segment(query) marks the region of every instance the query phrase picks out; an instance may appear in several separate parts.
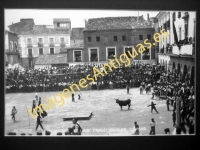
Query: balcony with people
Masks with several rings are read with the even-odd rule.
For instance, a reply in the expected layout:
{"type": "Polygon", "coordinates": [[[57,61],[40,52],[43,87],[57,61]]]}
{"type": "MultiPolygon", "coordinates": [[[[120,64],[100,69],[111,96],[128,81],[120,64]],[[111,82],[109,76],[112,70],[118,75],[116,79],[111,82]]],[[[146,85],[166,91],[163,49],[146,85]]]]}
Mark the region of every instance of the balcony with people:
{"type": "Polygon", "coordinates": [[[179,55],[184,55],[188,56],[187,55],[191,56],[195,54],[195,39],[191,37],[189,39],[187,38],[183,40],[179,40],[180,51],[178,46],[175,42],[172,46],[172,54],[179,55]]]}

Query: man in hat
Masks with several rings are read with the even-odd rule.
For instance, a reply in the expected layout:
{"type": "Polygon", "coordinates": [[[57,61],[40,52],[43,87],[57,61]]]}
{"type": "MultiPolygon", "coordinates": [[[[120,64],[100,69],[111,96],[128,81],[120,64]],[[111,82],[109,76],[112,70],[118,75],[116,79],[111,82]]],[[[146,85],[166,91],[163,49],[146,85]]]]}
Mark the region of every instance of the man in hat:
{"type": "Polygon", "coordinates": [[[173,122],[173,126],[177,125],[176,124],[176,112],[177,111],[173,110],[172,117],[173,122]]]}
{"type": "Polygon", "coordinates": [[[134,126],[135,130],[134,135],[139,135],[139,126],[136,121],[135,123],[134,121],[134,126]]]}
{"type": "Polygon", "coordinates": [[[72,93],[72,102],[75,102],[74,95],[74,93],[72,93]]]}
{"type": "Polygon", "coordinates": [[[72,119],[72,121],[74,125],[72,128],[73,130],[73,135],[81,135],[82,131],[82,129],[80,125],[79,124],[76,119],[72,119]]]}
{"type": "Polygon", "coordinates": [[[151,106],[151,114],[153,110],[153,109],[159,114],[155,106],[156,104],[155,105],[152,101],[150,105],[148,105],[148,107],[151,106]]]}
{"type": "Polygon", "coordinates": [[[43,131],[44,129],[41,122],[41,118],[39,110],[38,109],[37,114],[38,112],[37,121],[36,129],[37,131],[39,124],[41,127],[43,131]]]}
{"type": "Polygon", "coordinates": [[[14,105],[11,112],[12,119],[15,121],[15,115],[17,112],[17,110],[14,105]]]}
{"type": "Polygon", "coordinates": [[[36,102],[38,102],[38,93],[36,91],[35,96],[36,102]]]}
{"type": "Polygon", "coordinates": [[[79,89],[78,93],[78,97],[79,101],[81,97],[80,95],[82,95],[79,89]]]}
{"type": "Polygon", "coordinates": [[[154,118],[152,118],[150,123],[150,127],[151,127],[149,135],[155,135],[155,128],[156,124],[154,120],[154,118]]]}

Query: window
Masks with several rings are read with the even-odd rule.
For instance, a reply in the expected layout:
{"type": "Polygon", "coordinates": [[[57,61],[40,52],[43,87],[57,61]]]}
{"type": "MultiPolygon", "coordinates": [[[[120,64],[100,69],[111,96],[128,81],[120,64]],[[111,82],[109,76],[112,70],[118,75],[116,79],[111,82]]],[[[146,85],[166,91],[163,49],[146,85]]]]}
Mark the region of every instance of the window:
{"type": "Polygon", "coordinates": [[[126,36],[124,36],[126,35],[122,36],[122,41],[126,41],[126,36]]]}
{"type": "Polygon", "coordinates": [[[43,48],[39,48],[39,55],[43,55],[43,48]]]}
{"type": "Polygon", "coordinates": [[[60,27],[60,23],[57,23],[57,27],[60,27]]]}
{"type": "Polygon", "coordinates": [[[98,35],[96,38],[97,43],[98,42],[100,42],[100,37],[98,35]]]}
{"type": "Polygon", "coordinates": [[[178,18],[181,18],[181,12],[178,12],[178,18]]]}
{"type": "Polygon", "coordinates": [[[75,44],[75,39],[74,42],[75,44]]]}
{"type": "Polygon", "coordinates": [[[30,38],[27,39],[27,44],[32,44],[32,39],[30,38]]]}
{"type": "Polygon", "coordinates": [[[28,57],[32,57],[32,49],[28,49],[28,57]]]}
{"type": "Polygon", "coordinates": [[[132,54],[133,55],[132,47],[127,47],[125,48],[125,53],[126,53],[126,55],[128,56],[128,58],[133,58],[129,55],[132,54]],[[129,50],[129,53],[128,53],[129,50]],[[130,53],[130,54],[129,53],[130,53]]]}
{"type": "Polygon", "coordinates": [[[10,50],[13,50],[13,43],[14,42],[10,41],[10,50]]]}
{"type": "Polygon", "coordinates": [[[179,27],[179,40],[181,40],[181,27],[179,27]]]}
{"type": "Polygon", "coordinates": [[[146,49],[142,54],[142,60],[149,60],[150,58],[150,49],[146,48],[144,49],[146,49]]]}
{"type": "Polygon", "coordinates": [[[81,51],[74,51],[74,62],[81,62],[82,60],[81,51]]]}
{"type": "Polygon", "coordinates": [[[151,40],[151,34],[148,34],[147,37],[148,40],[151,40]]]}
{"type": "Polygon", "coordinates": [[[60,43],[65,43],[65,40],[63,36],[61,39],[60,37],[60,43]]]}
{"type": "Polygon", "coordinates": [[[117,41],[117,36],[114,36],[114,41],[117,41]]]}
{"type": "Polygon", "coordinates": [[[143,40],[143,35],[139,35],[139,40],[143,40]]]}
{"type": "Polygon", "coordinates": [[[42,44],[43,43],[43,39],[42,38],[38,38],[38,42],[42,44]]]}
{"type": "Polygon", "coordinates": [[[54,38],[49,38],[49,40],[50,44],[54,44],[54,38]]]}
{"type": "Polygon", "coordinates": [[[107,51],[107,58],[110,59],[114,59],[115,54],[116,56],[115,49],[116,48],[108,48],[107,51]]]}
{"type": "Polygon", "coordinates": [[[108,36],[106,36],[104,38],[106,43],[107,41],[108,43],[108,36]]]}
{"type": "Polygon", "coordinates": [[[17,43],[15,41],[14,46],[14,48],[17,53],[17,43]]]}
{"type": "Polygon", "coordinates": [[[97,51],[98,53],[97,49],[90,49],[90,60],[91,62],[96,61],[98,61],[98,55],[97,51]]]}
{"type": "Polygon", "coordinates": [[[67,27],[67,24],[61,23],[60,22],[58,27],[67,27]]]}
{"type": "Polygon", "coordinates": [[[91,42],[91,37],[88,37],[88,42],[91,42]]]}
{"type": "Polygon", "coordinates": [[[176,12],[174,12],[173,15],[173,21],[177,20],[176,19],[176,12]]]}
{"type": "Polygon", "coordinates": [[[50,54],[54,54],[54,48],[50,48],[50,54]]]}

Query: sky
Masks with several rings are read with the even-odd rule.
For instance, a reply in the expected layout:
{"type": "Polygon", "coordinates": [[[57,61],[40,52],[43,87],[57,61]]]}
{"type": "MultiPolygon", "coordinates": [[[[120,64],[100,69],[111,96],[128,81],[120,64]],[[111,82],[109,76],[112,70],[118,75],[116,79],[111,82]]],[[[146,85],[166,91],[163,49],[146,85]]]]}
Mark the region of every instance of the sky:
{"type": "Polygon", "coordinates": [[[34,19],[35,25],[53,25],[53,19],[56,18],[70,18],[71,22],[71,26],[72,28],[81,27],[85,27],[85,23],[84,20],[87,19],[92,18],[111,17],[130,16],[134,16],[143,15],[143,16],[146,21],[147,17],[147,13],[149,13],[149,17],[155,17],[158,13],[160,11],[153,11],[127,10],[97,10],[77,9],[65,9],[67,10],[61,9],[5,9],[5,17],[4,15],[5,23],[5,29],[9,30],[8,29],[7,25],[8,26],[14,23],[20,22],[20,19],[25,18],[30,18],[34,19]]]}

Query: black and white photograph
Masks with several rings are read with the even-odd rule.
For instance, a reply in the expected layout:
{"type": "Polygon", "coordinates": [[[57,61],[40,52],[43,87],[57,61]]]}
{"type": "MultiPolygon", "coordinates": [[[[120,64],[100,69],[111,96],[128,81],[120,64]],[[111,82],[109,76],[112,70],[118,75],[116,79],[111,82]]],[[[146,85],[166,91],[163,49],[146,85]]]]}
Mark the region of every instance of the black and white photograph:
{"type": "Polygon", "coordinates": [[[196,12],[187,10],[143,10],[85,9],[23,9],[5,8],[4,13],[4,72],[5,102],[4,131],[4,136],[51,137],[121,136],[175,136],[196,135],[196,59],[196,12]]]}

